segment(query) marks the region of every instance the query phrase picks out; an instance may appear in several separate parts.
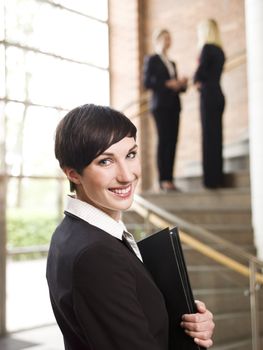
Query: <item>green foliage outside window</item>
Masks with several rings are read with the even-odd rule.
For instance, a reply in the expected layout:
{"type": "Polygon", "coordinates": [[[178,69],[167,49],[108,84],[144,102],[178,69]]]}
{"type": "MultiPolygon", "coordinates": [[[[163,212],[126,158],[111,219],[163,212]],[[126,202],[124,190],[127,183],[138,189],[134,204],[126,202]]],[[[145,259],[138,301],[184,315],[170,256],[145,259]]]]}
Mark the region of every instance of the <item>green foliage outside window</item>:
{"type": "Polygon", "coordinates": [[[26,212],[19,210],[13,210],[9,212],[7,219],[8,245],[10,247],[22,247],[36,245],[43,245],[48,244],[51,236],[57,223],[57,215],[49,213],[31,213],[27,211],[26,212]]]}

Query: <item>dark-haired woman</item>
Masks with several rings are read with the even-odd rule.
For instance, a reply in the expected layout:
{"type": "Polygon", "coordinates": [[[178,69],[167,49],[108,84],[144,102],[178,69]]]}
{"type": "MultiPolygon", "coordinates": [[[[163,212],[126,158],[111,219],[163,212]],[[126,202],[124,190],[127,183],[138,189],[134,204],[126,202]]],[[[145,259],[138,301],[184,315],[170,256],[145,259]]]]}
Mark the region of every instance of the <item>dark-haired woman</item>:
{"type": "MultiPolygon", "coordinates": [[[[47,277],[53,310],[58,324],[63,334],[66,350],[168,350],[168,315],[163,297],[145,268],[138,248],[131,234],[126,232],[123,239],[125,227],[121,220],[121,212],[131,206],[136,185],[140,176],[140,164],[137,153],[136,128],[124,115],[107,107],[84,105],[69,112],[58,125],[55,142],[55,153],[60,165],[70,182],[71,188],[76,194],[69,196],[64,218],[53,235],[48,256],[47,269],[47,277]]],[[[211,337],[214,325],[211,314],[202,302],[197,302],[198,313],[183,316],[182,326],[189,335],[194,338],[196,343],[206,347],[212,346],[211,337]]]]}

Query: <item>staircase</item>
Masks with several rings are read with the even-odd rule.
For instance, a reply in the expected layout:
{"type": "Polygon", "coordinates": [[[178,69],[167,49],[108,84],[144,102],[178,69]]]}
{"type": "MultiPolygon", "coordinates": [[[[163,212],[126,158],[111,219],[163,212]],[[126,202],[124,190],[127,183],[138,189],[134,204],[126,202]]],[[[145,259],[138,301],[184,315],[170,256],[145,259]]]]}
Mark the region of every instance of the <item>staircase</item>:
{"type": "MultiPolygon", "coordinates": [[[[143,197],[151,202],[185,220],[203,227],[216,235],[229,241],[255,255],[256,251],[253,242],[253,232],[251,224],[250,190],[249,185],[249,173],[245,170],[226,175],[227,184],[232,187],[218,190],[206,190],[202,188],[200,176],[192,176],[188,178],[179,179],[175,182],[184,191],[172,193],[144,193],[143,197]]],[[[204,301],[209,309],[214,313],[216,328],[214,335],[214,350],[252,350],[251,339],[250,303],[249,296],[249,283],[248,279],[231,270],[218,264],[211,259],[184,245],[184,253],[195,298],[204,301]]],[[[123,218],[129,228],[136,236],[143,226],[143,220],[135,212],[127,212],[123,218]]],[[[263,312],[260,312],[260,325],[263,333],[263,312]]],[[[260,303],[263,311],[263,292],[260,291],[260,303]]],[[[213,245],[215,248],[224,252],[222,247],[213,245]]],[[[261,346],[263,350],[263,340],[261,346]]]]}

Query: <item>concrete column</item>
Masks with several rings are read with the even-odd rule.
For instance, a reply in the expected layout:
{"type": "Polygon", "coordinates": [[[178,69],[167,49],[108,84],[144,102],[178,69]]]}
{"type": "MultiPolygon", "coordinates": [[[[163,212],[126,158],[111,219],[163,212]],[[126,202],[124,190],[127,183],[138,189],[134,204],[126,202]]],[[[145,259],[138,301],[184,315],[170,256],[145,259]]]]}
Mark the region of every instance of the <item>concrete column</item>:
{"type": "Polygon", "coordinates": [[[6,225],[5,214],[6,208],[5,204],[6,190],[6,183],[5,178],[0,176],[0,337],[6,333],[6,225]]]}
{"type": "Polygon", "coordinates": [[[0,337],[6,333],[6,239],[7,235],[6,228],[6,203],[7,187],[5,161],[5,112],[3,106],[0,106],[0,169],[0,337]]]}
{"type": "Polygon", "coordinates": [[[249,109],[249,128],[250,150],[250,166],[251,188],[252,220],[255,238],[255,242],[257,249],[259,258],[263,259],[263,63],[263,44],[262,40],[263,36],[263,0],[245,0],[246,26],[247,52],[248,95],[249,109]]]}

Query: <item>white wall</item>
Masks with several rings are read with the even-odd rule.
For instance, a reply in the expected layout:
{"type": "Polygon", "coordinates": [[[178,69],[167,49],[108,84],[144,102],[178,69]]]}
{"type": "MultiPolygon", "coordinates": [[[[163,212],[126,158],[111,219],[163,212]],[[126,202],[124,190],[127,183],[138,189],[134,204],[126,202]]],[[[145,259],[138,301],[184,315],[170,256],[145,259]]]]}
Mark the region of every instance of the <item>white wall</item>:
{"type": "Polygon", "coordinates": [[[249,112],[249,126],[250,148],[250,165],[251,187],[252,215],[252,221],[255,237],[255,243],[257,247],[259,259],[263,259],[263,0],[246,0],[245,4],[246,16],[246,26],[248,73],[248,90],[249,112]]]}

